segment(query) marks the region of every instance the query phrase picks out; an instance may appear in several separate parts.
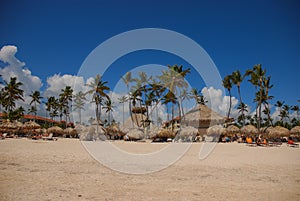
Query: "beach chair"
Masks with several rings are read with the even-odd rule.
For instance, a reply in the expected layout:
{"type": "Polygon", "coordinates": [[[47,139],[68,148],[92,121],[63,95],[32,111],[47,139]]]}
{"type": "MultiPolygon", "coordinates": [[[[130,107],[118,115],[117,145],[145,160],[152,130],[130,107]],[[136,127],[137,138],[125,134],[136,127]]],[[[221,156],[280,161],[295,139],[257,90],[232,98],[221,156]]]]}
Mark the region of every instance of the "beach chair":
{"type": "Polygon", "coordinates": [[[289,140],[287,143],[287,146],[292,147],[299,148],[299,144],[295,143],[294,142],[293,140],[289,140]]]}
{"type": "Polygon", "coordinates": [[[249,137],[250,138],[246,138],[246,145],[251,146],[257,146],[257,144],[251,140],[253,139],[249,137]]]}
{"type": "Polygon", "coordinates": [[[53,133],[50,133],[49,136],[43,136],[42,139],[45,140],[54,140],[54,141],[58,139],[59,138],[53,137],[53,133]]]}

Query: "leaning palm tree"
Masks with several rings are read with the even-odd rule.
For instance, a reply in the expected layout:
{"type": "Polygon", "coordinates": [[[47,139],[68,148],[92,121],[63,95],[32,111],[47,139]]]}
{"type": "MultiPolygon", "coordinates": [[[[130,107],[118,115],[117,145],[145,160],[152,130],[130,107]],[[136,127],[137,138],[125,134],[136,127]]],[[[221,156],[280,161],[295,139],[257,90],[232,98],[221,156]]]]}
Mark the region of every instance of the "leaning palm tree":
{"type": "Polygon", "coordinates": [[[33,93],[29,95],[31,98],[30,106],[31,105],[34,103],[34,106],[32,106],[36,109],[30,108],[34,110],[31,110],[32,113],[34,113],[35,117],[36,120],[37,110],[37,103],[40,104],[40,99],[44,98],[41,96],[39,91],[33,91],[35,92],[31,92],[33,93]]]}
{"type": "Polygon", "coordinates": [[[24,92],[20,87],[24,84],[20,82],[18,82],[16,77],[11,77],[9,82],[4,81],[5,87],[4,85],[3,94],[3,105],[6,111],[5,112],[9,120],[14,120],[18,118],[18,115],[14,111],[16,107],[16,101],[20,100],[23,101],[24,101],[23,96],[23,92],[24,92]]]}
{"type": "Polygon", "coordinates": [[[231,90],[232,86],[231,75],[227,75],[222,81],[222,85],[228,90],[229,96],[229,106],[227,116],[227,120],[229,120],[230,116],[231,109],[232,105],[232,101],[231,98],[232,100],[231,90]]]}

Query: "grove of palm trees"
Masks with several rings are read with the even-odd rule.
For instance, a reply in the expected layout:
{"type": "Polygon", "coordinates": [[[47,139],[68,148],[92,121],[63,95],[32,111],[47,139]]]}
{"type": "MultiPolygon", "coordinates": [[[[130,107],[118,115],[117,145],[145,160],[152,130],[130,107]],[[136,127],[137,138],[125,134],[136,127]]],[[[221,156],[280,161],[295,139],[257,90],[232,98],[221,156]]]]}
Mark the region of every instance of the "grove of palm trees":
{"type": "MultiPolygon", "coordinates": [[[[84,110],[86,105],[90,104],[94,105],[94,116],[90,116],[91,124],[94,118],[99,126],[103,126],[107,128],[114,125],[120,127],[125,127],[125,109],[129,112],[129,116],[131,120],[131,128],[145,129],[152,125],[156,127],[161,127],[165,121],[172,132],[174,132],[175,117],[180,120],[185,118],[185,112],[189,106],[184,105],[192,101],[197,105],[204,105],[208,102],[199,89],[195,88],[189,89],[188,83],[185,78],[190,73],[190,69],[177,65],[173,65],[162,71],[160,75],[154,77],[149,75],[149,78],[145,72],[139,72],[137,77],[133,77],[131,72],[127,72],[121,79],[127,89],[127,93],[118,99],[118,102],[114,102],[110,96],[110,89],[108,81],[103,80],[102,75],[96,75],[93,81],[86,85],[90,90],[74,93],[72,86],[66,86],[62,88],[58,96],[42,97],[40,91],[34,91],[30,94],[31,102],[25,103],[22,87],[23,83],[19,82],[16,77],[11,77],[9,81],[2,80],[4,86],[1,90],[1,113],[3,113],[3,118],[12,121],[20,120],[24,114],[32,114],[36,117],[43,103],[46,111],[46,116],[52,120],[59,120],[61,127],[68,127],[68,122],[74,121],[71,117],[72,112],[77,113],[79,118],[76,124],[84,124],[82,117],[86,115],[84,110]],[[123,117],[118,123],[114,118],[114,111],[117,104],[122,104],[122,114],[115,114],[123,117]],[[28,110],[26,111],[22,105],[28,105],[28,110]],[[162,110],[165,115],[164,120],[161,115],[162,110]],[[141,114],[139,117],[135,114],[141,114]]],[[[272,95],[272,90],[271,77],[263,67],[259,64],[243,73],[238,70],[224,77],[223,81],[223,85],[229,95],[229,105],[224,126],[234,124],[240,127],[247,125],[254,125],[258,130],[272,126],[281,126],[289,129],[300,125],[299,110],[299,106],[285,104],[285,101],[276,100],[272,95]],[[248,82],[252,84],[253,100],[244,100],[242,82],[248,82]],[[236,108],[232,108],[232,91],[237,89],[239,102],[236,108]],[[274,111],[271,115],[271,109],[275,107],[279,108],[279,113],[276,117],[274,111]],[[256,106],[251,112],[248,104],[254,103],[256,106]],[[234,109],[238,111],[238,115],[233,117],[232,110],[234,109]]],[[[41,125],[46,128],[52,125],[48,124],[41,125]]]]}

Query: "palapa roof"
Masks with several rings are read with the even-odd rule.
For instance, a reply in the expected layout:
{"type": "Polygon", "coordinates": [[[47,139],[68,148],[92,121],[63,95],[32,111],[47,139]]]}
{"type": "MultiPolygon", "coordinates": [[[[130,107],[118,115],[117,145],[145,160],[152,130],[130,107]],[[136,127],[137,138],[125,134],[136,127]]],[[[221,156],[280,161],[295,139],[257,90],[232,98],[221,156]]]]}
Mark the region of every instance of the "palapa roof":
{"type": "Polygon", "coordinates": [[[222,124],[225,122],[225,117],[219,114],[208,107],[209,106],[203,105],[198,105],[192,109],[185,114],[184,118],[182,118],[182,125],[192,126],[198,128],[206,128],[213,125],[222,124]]]}
{"type": "MultiPolygon", "coordinates": [[[[138,114],[140,113],[134,114],[133,112],[132,116],[134,124],[134,127],[142,127],[143,123],[143,121],[147,120],[146,119],[146,116],[142,114],[138,114]]],[[[124,125],[120,126],[120,127],[122,131],[128,129],[128,128],[132,128],[132,120],[130,116],[124,123],[124,125]]]]}
{"type": "Polygon", "coordinates": [[[300,135],[300,126],[296,126],[294,127],[290,130],[290,134],[295,134],[300,135]]]}

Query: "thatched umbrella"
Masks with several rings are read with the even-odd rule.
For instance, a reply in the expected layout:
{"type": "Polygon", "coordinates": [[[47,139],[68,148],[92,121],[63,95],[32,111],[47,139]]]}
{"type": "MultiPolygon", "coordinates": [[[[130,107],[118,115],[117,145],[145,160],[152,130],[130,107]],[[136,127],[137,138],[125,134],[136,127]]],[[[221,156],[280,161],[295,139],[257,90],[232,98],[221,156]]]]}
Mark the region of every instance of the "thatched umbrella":
{"type": "Polygon", "coordinates": [[[247,126],[243,126],[240,130],[240,132],[244,134],[251,135],[258,134],[259,132],[257,128],[255,126],[251,125],[245,125],[247,126]]]}
{"type": "Polygon", "coordinates": [[[195,137],[198,133],[198,129],[197,129],[193,127],[189,126],[187,127],[183,127],[179,132],[177,135],[178,136],[187,137],[191,137],[189,136],[195,137]]]}
{"type": "Polygon", "coordinates": [[[280,126],[277,126],[271,129],[270,130],[268,133],[269,137],[280,137],[289,136],[289,132],[290,133],[288,129],[280,126]]]}
{"type": "Polygon", "coordinates": [[[8,120],[4,120],[0,126],[2,132],[12,132],[15,128],[16,130],[16,125],[13,123],[9,121],[11,120],[6,119],[8,120]]]}
{"type": "Polygon", "coordinates": [[[142,126],[146,123],[145,121],[147,117],[143,114],[137,113],[133,113],[132,115],[132,119],[130,116],[124,123],[125,124],[121,126],[122,129],[121,129],[123,132],[123,129],[130,129],[128,128],[139,127],[144,127],[142,126]]]}
{"type": "Polygon", "coordinates": [[[290,130],[290,134],[295,135],[296,135],[300,136],[300,126],[296,126],[294,127],[290,130]]]}
{"type": "Polygon", "coordinates": [[[216,125],[209,127],[207,130],[207,135],[220,135],[224,133],[224,129],[222,125],[216,125]]]}
{"type": "Polygon", "coordinates": [[[130,129],[128,133],[127,133],[125,138],[129,139],[130,140],[140,140],[144,138],[144,134],[142,130],[140,129],[130,129]]]}
{"type": "Polygon", "coordinates": [[[161,129],[156,136],[158,138],[174,138],[175,136],[175,132],[170,131],[172,130],[165,129],[161,129]]]}
{"type": "Polygon", "coordinates": [[[224,134],[231,135],[232,135],[236,134],[240,132],[240,130],[237,126],[233,125],[229,125],[231,126],[228,126],[225,130],[224,134]]]}
{"type": "Polygon", "coordinates": [[[225,121],[225,117],[222,116],[211,109],[205,105],[199,105],[195,107],[192,110],[188,111],[182,119],[181,125],[186,126],[192,126],[198,129],[199,128],[206,129],[210,126],[221,124],[223,124],[225,121]]]}
{"type": "Polygon", "coordinates": [[[157,127],[153,125],[152,124],[148,133],[149,138],[151,139],[155,138],[160,131],[160,128],[157,127]]]}
{"type": "Polygon", "coordinates": [[[261,129],[260,127],[260,132],[266,134],[267,134],[275,127],[262,127],[261,129]]]}
{"type": "Polygon", "coordinates": [[[48,134],[49,133],[52,133],[58,135],[63,135],[64,134],[64,130],[60,127],[56,126],[54,126],[47,129],[48,134]]]}
{"type": "Polygon", "coordinates": [[[76,137],[77,135],[77,131],[73,128],[69,127],[63,130],[66,135],[71,135],[69,136],[76,137]]]}

